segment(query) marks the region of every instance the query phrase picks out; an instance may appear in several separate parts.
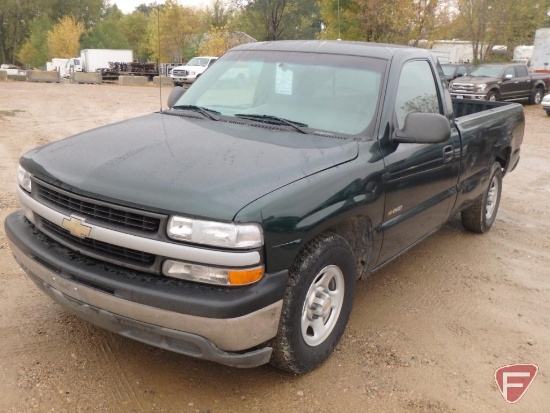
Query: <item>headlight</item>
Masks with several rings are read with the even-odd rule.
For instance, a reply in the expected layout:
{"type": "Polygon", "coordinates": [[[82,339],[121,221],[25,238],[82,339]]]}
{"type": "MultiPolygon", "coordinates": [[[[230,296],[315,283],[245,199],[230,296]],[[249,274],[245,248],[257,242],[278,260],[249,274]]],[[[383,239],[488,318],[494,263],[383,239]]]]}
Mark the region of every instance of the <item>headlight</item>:
{"type": "Polygon", "coordinates": [[[19,165],[18,168],[18,182],[20,186],[28,192],[29,192],[30,194],[32,185],[31,178],[31,174],[19,165]]]}
{"type": "Polygon", "coordinates": [[[485,84],[478,84],[477,86],[477,90],[481,92],[483,92],[485,89],[487,85],[485,84]]]}
{"type": "Polygon", "coordinates": [[[194,71],[189,71],[189,75],[194,75],[197,73],[194,71]]]}
{"type": "Polygon", "coordinates": [[[191,281],[213,284],[231,286],[236,286],[250,284],[256,282],[261,279],[264,273],[264,267],[260,266],[248,269],[229,269],[210,267],[171,260],[165,260],[162,270],[164,275],[175,278],[191,281]]]}
{"type": "Polygon", "coordinates": [[[218,247],[244,249],[257,248],[263,246],[263,235],[261,227],[257,224],[240,224],[224,223],[191,219],[177,216],[170,217],[167,227],[167,232],[169,237],[176,240],[218,247]]]}

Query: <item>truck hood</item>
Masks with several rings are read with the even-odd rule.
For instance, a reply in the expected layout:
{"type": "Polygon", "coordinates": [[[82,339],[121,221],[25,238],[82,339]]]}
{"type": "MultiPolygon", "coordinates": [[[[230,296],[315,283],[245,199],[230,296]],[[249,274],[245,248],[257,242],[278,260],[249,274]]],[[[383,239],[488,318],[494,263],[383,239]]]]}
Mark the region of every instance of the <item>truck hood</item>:
{"type": "Polygon", "coordinates": [[[300,134],[262,124],[257,126],[199,119],[157,113],[99,128],[32,150],[21,158],[22,166],[37,177],[71,192],[120,204],[163,213],[177,213],[189,216],[231,221],[240,209],[271,191],[328,168],[334,167],[358,157],[358,145],[355,141],[325,136],[300,134]]]}
{"type": "Polygon", "coordinates": [[[205,69],[206,67],[207,66],[193,65],[185,65],[181,66],[178,66],[173,68],[173,70],[181,70],[198,69],[205,69]]]}

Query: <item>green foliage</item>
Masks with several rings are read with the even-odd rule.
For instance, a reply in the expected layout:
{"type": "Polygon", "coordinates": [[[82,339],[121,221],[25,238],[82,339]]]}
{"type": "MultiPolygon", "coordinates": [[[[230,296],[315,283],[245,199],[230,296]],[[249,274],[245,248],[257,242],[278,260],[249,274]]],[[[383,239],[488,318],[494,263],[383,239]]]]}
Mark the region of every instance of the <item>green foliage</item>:
{"type": "Polygon", "coordinates": [[[198,54],[204,56],[219,56],[229,49],[239,44],[238,40],[232,35],[227,26],[223,27],[216,27],[212,26],[209,32],[205,36],[198,49],[198,54]]]}
{"type": "MultiPolygon", "coordinates": [[[[506,44],[510,52],[518,44],[532,44],[536,29],[550,26],[550,0],[214,0],[206,10],[180,6],[177,0],[169,0],[158,6],[156,2],[140,4],[133,13],[124,14],[109,0],[0,0],[0,63],[22,63],[35,66],[44,64],[45,55],[61,57],[56,51],[47,51],[46,32],[69,15],[85,29],[79,48],[131,48],[140,60],[156,59],[160,53],[162,62],[186,60],[195,55],[206,33],[213,28],[225,28],[232,32],[243,31],[257,40],[308,39],[316,38],[372,41],[415,45],[425,40],[460,38],[472,42],[478,61],[488,59],[487,46],[506,44]],[[157,16],[160,11],[160,40],[157,16]]],[[[62,39],[58,38],[55,45],[60,46],[62,39]]],[[[214,31],[214,37],[219,37],[219,33],[214,31]]]]}
{"type": "Polygon", "coordinates": [[[14,0],[0,0],[0,63],[20,63],[17,59],[18,52],[20,48],[25,42],[29,34],[29,23],[36,17],[40,17],[40,8],[38,0],[30,0],[26,1],[14,0]]]}
{"type": "Polygon", "coordinates": [[[160,62],[180,62],[188,59],[194,56],[201,40],[200,30],[201,26],[201,16],[198,10],[192,8],[180,6],[175,0],[167,0],[162,8],[158,8],[153,11],[150,16],[147,28],[149,43],[148,44],[150,55],[155,60],[160,58],[160,62]]]}
{"type": "Polygon", "coordinates": [[[65,16],[59,20],[47,34],[48,54],[48,58],[71,58],[80,54],[80,48],[79,41],[80,37],[84,31],[84,24],[71,16],[65,16]]]}
{"type": "Polygon", "coordinates": [[[81,49],[129,49],[130,47],[129,43],[121,26],[118,22],[109,20],[109,21],[102,22],[97,25],[89,32],[83,34],[80,40],[80,45],[81,49]]]}
{"type": "Polygon", "coordinates": [[[230,21],[232,17],[232,10],[229,6],[225,4],[223,0],[213,0],[211,6],[207,8],[207,21],[208,27],[213,28],[228,28],[230,21]]]}
{"type": "Polygon", "coordinates": [[[45,7],[42,9],[47,10],[50,17],[55,21],[67,16],[73,16],[75,20],[83,23],[86,29],[90,28],[101,19],[103,11],[105,7],[105,0],[33,0],[38,3],[42,3],[45,7]],[[47,3],[51,3],[51,7],[46,7],[47,3]]]}
{"type": "Polygon", "coordinates": [[[52,28],[53,24],[49,16],[43,15],[32,20],[29,25],[30,35],[21,48],[18,53],[18,59],[21,63],[33,67],[37,67],[45,65],[48,58],[48,53],[47,34],[52,28]]]}
{"type": "Polygon", "coordinates": [[[313,39],[317,37],[321,27],[320,10],[316,0],[254,0],[245,3],[240,6],[236,27],[240,30],[259,40],[307,39],[313,39]]]}
{"type": "Polygon", "coordinates": [[[134,52],[134,57],[142,61],[147,61],[150,59],[151,53],[149,49],[149,34],[147,29],[151,16],[143,11],[135,10],[133,13],[124,15],[121,19],[119,25],[120,30],[124,33],[125,38],[129,46],[134,52]]]}
{"type": "Polygon", "coordinates": [[[326,39],[358,40],[363,41],[400,44],[417,43],[421,40],[428,39],[437,26],[439,14],[442,9],[442,0],[341,0],[336,2],[332,0],[319,0],[324,29],[320,37],[326,39]]]}
{"type": "Polygon", "coordinates": [[[543,25],[546,17],[544,7],[541,7],[540,0],[459,0],[460,14],[454,19],[453,24],[463,28],[461,35],[472,43],[474,54],[474,63],[484,62],[490,59],[490,51],[493,45],[507,45],[510,59],[514,48],[514,47],[523,44],[533,44],[535,30],[543,25]]]}

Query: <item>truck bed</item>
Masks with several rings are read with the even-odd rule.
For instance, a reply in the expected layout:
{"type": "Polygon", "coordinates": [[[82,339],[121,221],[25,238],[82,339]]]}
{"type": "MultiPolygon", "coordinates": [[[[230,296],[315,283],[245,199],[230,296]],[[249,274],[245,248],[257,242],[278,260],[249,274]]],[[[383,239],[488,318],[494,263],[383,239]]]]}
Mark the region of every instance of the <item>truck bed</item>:
{"type": "Polygon", "coordinates": [[[491,166],[491,159],[501,162],[504,175],[514,169],[519,160],[520,148],[523,138],[525,120],[522,104],[510,102],[495,102],[459,99],[453,99],[453,108],[456,126],[460,134],[462,148],[457,199],[453,212],[458,212],[479,197],[484,187],[483,181],[488,175],[488,171],[491,166]]]}
{"type": "Polygon", "coordinates": [[[510,102],[489,101],[485,101],[466,99],[459,99],[453,98],[453,112],[455,119],[465,116],[500,107],[510,105],[510,102]]]}

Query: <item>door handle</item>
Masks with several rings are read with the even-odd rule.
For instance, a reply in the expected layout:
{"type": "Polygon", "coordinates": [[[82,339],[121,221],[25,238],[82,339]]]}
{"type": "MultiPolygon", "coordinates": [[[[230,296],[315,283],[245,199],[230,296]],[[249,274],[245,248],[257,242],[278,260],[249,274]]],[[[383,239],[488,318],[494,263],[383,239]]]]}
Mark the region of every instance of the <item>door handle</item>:
{"type": "Polygon", "coordinates": [[[443,156],[444,162],[449,162],[453,160],[454,158],[454,150],[452,145],[448,145],[443,148],[443,156]]]}

